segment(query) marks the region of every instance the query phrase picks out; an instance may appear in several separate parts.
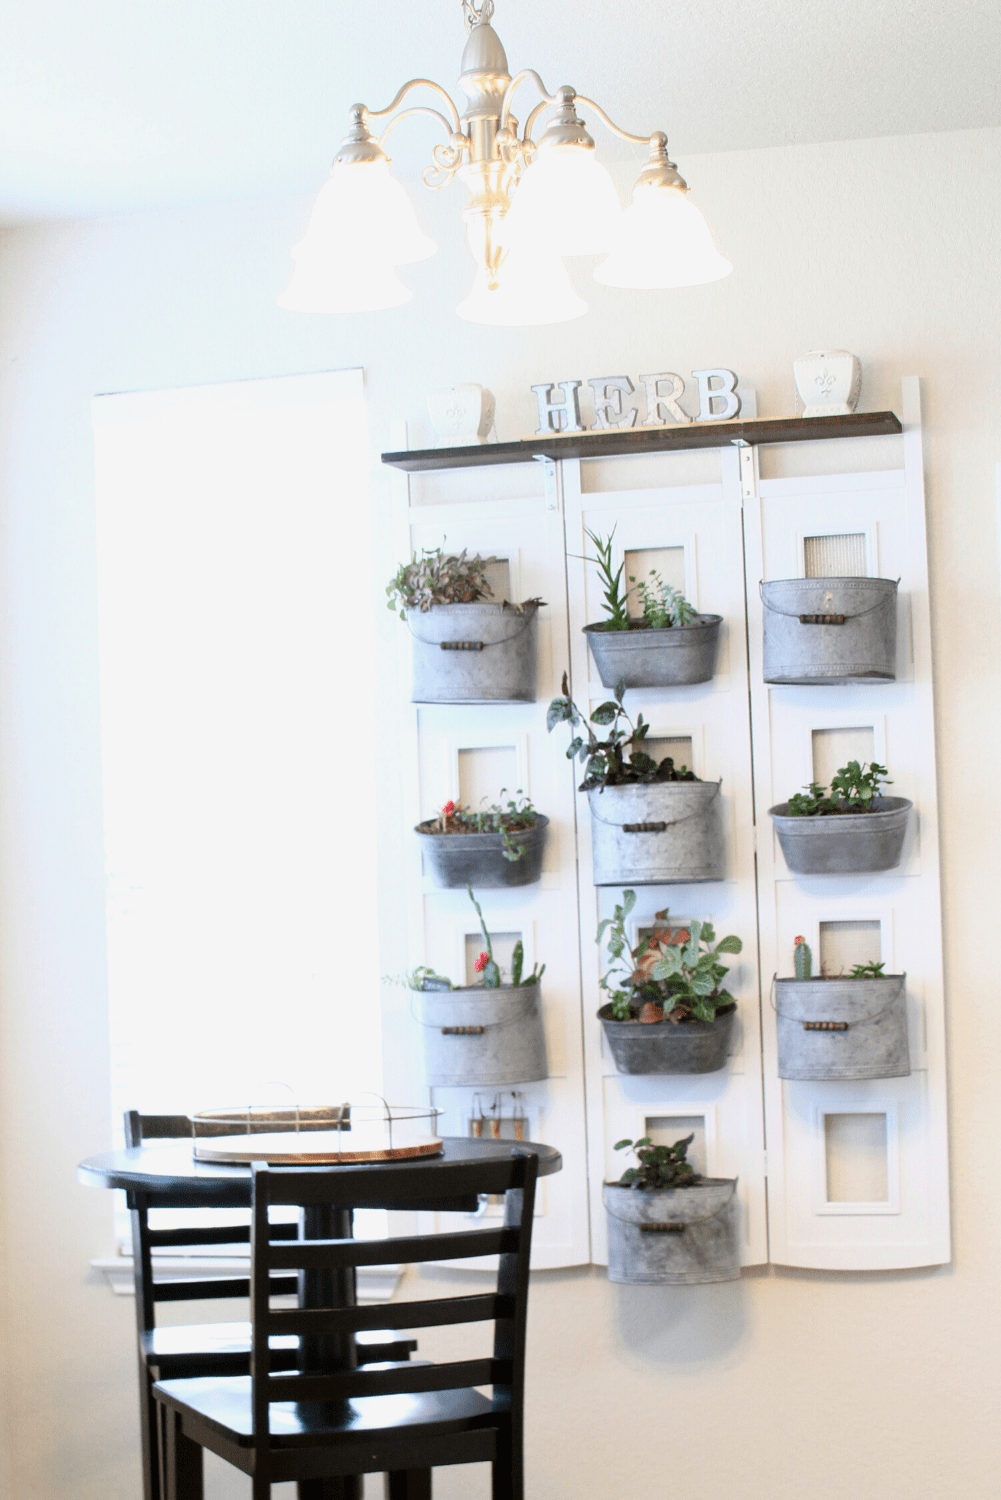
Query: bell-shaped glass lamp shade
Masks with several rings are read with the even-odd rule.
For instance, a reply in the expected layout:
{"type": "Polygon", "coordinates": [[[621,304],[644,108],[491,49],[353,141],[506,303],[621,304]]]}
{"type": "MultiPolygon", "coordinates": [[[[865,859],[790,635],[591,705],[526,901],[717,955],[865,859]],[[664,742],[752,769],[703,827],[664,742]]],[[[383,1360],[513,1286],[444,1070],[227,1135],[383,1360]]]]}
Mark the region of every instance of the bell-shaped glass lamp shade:
{"type": "Polygon", "coordinates": [[[301,257],[367,260],[370,256],[390,265],[409,264],[434,254],[438,246],[422,232],[405,188],[390,175],[388,159],[363,162],[335,162],[314,203],[306,234],[292,253],[301,257]]]}
{"type": "Polygon", "coordinates": [[[277,298],[279,306],[288,310],[315,313],[360,313],[400,306],[412,299],[414,293],[399,280],[393,267],[385,262],[297,254],[290,284],[277,298]]]}
{"type": "Polygon", "coordinates": [[[618,195],[609,173],[596,159],[594,148],[576,144],[543,145],[513,191],[511,207],[505,219],[504,241],[508,246],[534,245],[561,256],[604,254],[610,250],[622,212],[618,195]]]}
{"type": "Polygon", "coordinates": [[[501,326],[534,326],[567,321],[587,313],[587,305],[574,291],[564,266],[558,256],[517,247],[510,250],[499,270],[496,287],[490,288],[487,270],[482,267],[477,271],[471,292],[456,308],[458,315],[468,321],[501,326]]]}
{"type": "Polygon", "coordinates": [[[596,281],[612,286],[642,289],[660,289],[704,284],[724,277],[732,271],[732,264],[718,253],[704,217],[683,188],[640,184],[635,190],[633,200],[621,216],[610,254],[594,272],[596,281]]]}

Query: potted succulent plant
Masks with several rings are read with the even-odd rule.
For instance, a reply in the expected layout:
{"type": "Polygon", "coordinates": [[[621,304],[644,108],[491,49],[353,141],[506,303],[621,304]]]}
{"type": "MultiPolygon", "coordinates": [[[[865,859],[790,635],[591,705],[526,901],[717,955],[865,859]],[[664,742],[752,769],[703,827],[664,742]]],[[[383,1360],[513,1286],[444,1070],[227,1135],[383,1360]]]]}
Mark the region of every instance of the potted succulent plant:
{"type": "Polygon", "coordinates": [[[583,627],[603,685],[610,688],[621,682],[627,687],[685,685],[710,681],[714,673],[722,616],[698,613],[681,592],[666,584],[655,570],[650,570],[649,581],[628,577],[637,588],[643,612],[642,618],[631,618],[622,584],[624,562],[613,570],[612,547],[614,528],[606,539],[584,528],[597,556],[587,559],[598,568],[609,618],[583,627]]]}
{"type": "Polygon", "coordinates": [[[650,727],[639,712],[634,726],[623,706],[624,682],[616,684],[614,698],[595,709],[588,722],[569,696],[568,678],[564,672],[561,695],[550,703],[546,724],[550,731],[560,722],[570,723],[573,736],[566,757],[584,762],[585,774],[579,790],[587,792],[592,818],[593,879],[597,886],[704,882],[724,878],[723,832],[720,811],[720,782],[703,782],[687,767],[676,768],[672,756],[657,761],[643,749],[650,727]],[[608,738],[599,741],[590,724],[608,727],[608,738]]]}
{"type": "Polygon", "coordinates": [[[415,830],[421,839],[423,868],[438,887],[459,888],[473,884],[488,888],[513,887],[531,884],[540,879],[549,819],[535,810],[530,799],[519,790],[515,797],[475,812],[450,799],[435,817],[419,823],[415,830]]]}
{"type": "Polygon", "coordinates": [[[717,941],[712,923],[693,921],[683,927],[670,927],[666,910],[655,913],[655,927],[632,948],[625,923],[636,902],[635,891],[626,889],[613,917],[600,922],[595,940],[600,943],[607,932],[607,951],[614,965],[602,976],[601,987],[610,998],[597,1012],[618,1071],[627,1074],[680,1074],[714,1072],[725,1066],[736,1005],[732,995],[720,986],[728,971],[718,956],[741,953],[741,939],[731,934],[717,941]]]}
{"type": "Polygon", "coordinates": [[[737,1280],[740,1273],[736,1179],[709,1178],[696,1174],[685,1156],[694,1136],[689,1136],[670,1145],[655,1145],[649,1137],[616,1142],[615,1150],[632,1148],[639,1166],[628,1168],[617,1182],[602,1185],[608,1228],[608,1277],[613,1282],[633,1284],[693,1284],[737,1280]]]}
{"type": "Polygon", "coordinates": [[[827,576],[762,582],[758,585],[763,607],[763,677],[765,682],[792,684],[825,684],[873,679],[894,680],[896,672],[897,604],[898,581],[883,578],[827,576]]]}
{"type": "Polygon", "coordinates": [[[413,639],[411,701],[422,703],[473,703],[534,701],[536,692],[537,616],[543,601],[535,597],[522,603],[492,602],[492,590],[486,578],[486,567],[499,559],[442,552],[441,547],[413,555],[410,562],[402,564],[386,588],[389,607],[407,622],[413,639]]]}
{"type": "Polygon", "coordinates": [[[802,936],[795,937],[794,978],[775,978],[779,1077],[800,1080],[859,1080],[908,1076],[910,1072],[906,1002],[906,974],[885,975],[883,963],[856,964],[847,974],[812,976],[812,952],[802,936]]]}
{"type": "Polygon", "coordinates": [[[912,803],[908,799],[882,795],[882,786],[887,777],[887,768],[875,762],[863,764],[854,759],[834,775],[829,791],[818,783],[769,809],[789,870],[804,874],[839,874],[876,872],[896,867],[900,860],[912,803]]]}
{"type": "Polygon", "coordinates": [[[470,887],[466,887],[479,919],[484,945],[475,966],[482,979],[474,986],[453,986],[449,979],[422,966],[406,976],[405,982],[414,993],[416,1013],[423,1029],[426,1080],[429,1086],[450,1087],[523,1083],[545,1079],[548,1073],[541,1000],[541,982],[545,964],[525,976],[523,945],[520,938],[513,951],[510,975],[507,981],[494,957],[492,942],[481,908],[470,887]]]}

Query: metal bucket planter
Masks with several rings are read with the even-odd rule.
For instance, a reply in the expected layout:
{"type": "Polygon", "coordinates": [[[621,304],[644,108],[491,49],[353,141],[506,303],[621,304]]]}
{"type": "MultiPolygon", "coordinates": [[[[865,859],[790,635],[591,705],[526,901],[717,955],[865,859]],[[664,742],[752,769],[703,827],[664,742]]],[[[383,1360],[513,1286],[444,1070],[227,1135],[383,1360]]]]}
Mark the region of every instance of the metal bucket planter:
{"type": "Polygon", "coordinates": [[[787,815],[788,801],[769,808],[788,868],[796,874],[851,874],[875,872],[894,868],[899,864],[912,803],[906,798],[880,797],[872,800],[875,811],[864,813],[794,816],[787,815]]]}
{"type": "Polygon", "coordinates": [[[583,628],[603,685],[612,689],[622,680],[627,688],[700,684],[713,679],[718,651],[721,615],[698,615],[690,625],[654,628],[636,624],[625,630],[609,630],[601,623],[587,625],[583,628]]]}
{"type": "Polygon", "coordinates": [[[720,792],[721,782],[684,781],[618,785],[589,789],[588,796],[592,817],[592,843],[595,886],[610,886],[704,882],[724,878],[724,847],[720,792]]]}
{"type": "Polygon", "coordinates": [[[406,618],[412,637],[412,702],[421,703],[534,702],[536,694],[538,603],[526,603],[520,610],[504,603],[475,602],[432,606],[428,611],[410,610],[406,618]]]}
{"type": "Polygon", "coordinates": [[[434,832],[430,821],[416,826],[416,831],[421,839],[423,869],[437,887],[444,888],[464,888],[468,885],[490,889],[518,887],[537,882],[541,876],[543,855],[549,823],[548,817],[540,814],[532,827],[513,832],[510,836],[518,846],[524,846],[524,852],[517,861],[504,857],[504,833],[447,833],[434,832]]]}
{"type": "Polygon", "coordinates": [[[895,678],[898,582],[884,578],[827,577],[762,582],[759,586],[763,607],[763,678],[770,683],[807,684],[895,678]]]}
{"type": "Polygon", "coordinates": [[[618,1072],[624,1074],[694,1074],[715,1072],[725,1067],[736,1008],[732,1006],[718,1010],[715,1021],[708,1023],[693,1019],[673,1024],[669,1022],[645,1023],[634,1019],[619,1021],[612,1016],[610,1003],[599,1008],[598,1014],[618,1072]]]}
{"type": "Polygon", "coordinates": [[[539,982],[528,985],[502,985],[497,988],[470,987],[444,991],[415,993],[417,1014],[423,1029],[426,1080],[429,1086],[446,1087],[519,1084],[546,1079],[548,1071],[539,982]]]}
{"type": "Polygon", "coordinates": [[[865,1080],[908,1076],[910,1072],[906,1004],[906,974],[866,978],[775,979],[779,1077],[800,1080],[865,1080]]]}
{"type": "Polygon", "coordinates": [[[740,1273],[737,1179],[702,1178],[698,1185],[684,1188],[644,1191],[609,1183],[603,1184],[603,1198],[607,1212],[609,1281],[630,1284],[694,1284],[738,1280],[740,1273]]]}

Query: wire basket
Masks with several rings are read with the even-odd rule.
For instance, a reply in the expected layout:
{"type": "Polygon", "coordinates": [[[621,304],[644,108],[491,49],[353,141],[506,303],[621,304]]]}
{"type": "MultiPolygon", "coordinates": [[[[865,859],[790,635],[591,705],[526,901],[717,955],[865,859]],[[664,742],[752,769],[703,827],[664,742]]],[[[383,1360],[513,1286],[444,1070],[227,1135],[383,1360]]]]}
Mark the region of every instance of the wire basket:
{"type": "Polygon", "coordinates": [[[230,1109],[201,1111],[192,1115],[193,1155],[199,1161],[238,1164],[262,1161],[272,1164],[342,1164],[406,1159],[440,1154],[444,1145],[437,1133],[437,1122],[442,1110],[426,1106],[392,1106],[380,1099],[377,1103],[346,1102],[329,1106],[240,1106],[230,1109]]]}

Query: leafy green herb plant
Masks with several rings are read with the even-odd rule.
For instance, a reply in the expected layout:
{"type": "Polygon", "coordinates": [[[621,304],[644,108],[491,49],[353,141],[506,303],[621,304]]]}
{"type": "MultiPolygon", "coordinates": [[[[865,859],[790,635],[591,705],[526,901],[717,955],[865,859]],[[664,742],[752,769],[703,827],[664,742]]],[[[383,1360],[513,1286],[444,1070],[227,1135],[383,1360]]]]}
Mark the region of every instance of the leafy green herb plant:
{"type": "Polygon", "coordinates": [[[609,785],[700,780],[686,767],[676,768],[672,756],[658,762],[642,748],[651,727],[638,712],[635,726],[623,706],[625,684],[621,680],[614,689],[614,701],[607,701],[594,710],[588,721],[570,697],[568,679],[565,672],[562,681],[562,695],[552,700],[547,713],[547,730],[551,731],[560,722],[570,723],[572,734],[571,743],[566,753],[569,760],[579,759],[586,767],[580,791],[609,785]],[[591,727],[592,723],[610,729],[607,738],[600,741],[591,727]]]}
{"type": "MultiPolygon", "coordinates": [[[[426,820],[418,825],[419,831],[432,834],[503,833],[502,852],[505,859],[515,862],[523,856],[527,846],[518,842],[518,833],[536,825],[540,818],[530,799],[520,790],[504,803],[497,803],[475,811],[451,800],[443,806],[436,818],[426,820]]],[[[503,798],[508,790],[504,787],[499,795],[503,798]]]]}
{"type": "Polygon", "coordinates": [[[789,799],[786,811],[788,816],[819,816],[878,811],[883,785],[887,780],[887,768],[875,762],[863,763],[853,759],[835,774],[831,782],[830,791],[813,781],[806,790],[795,794],[789,799]]]}
{"type": "Polygon", "coordinates": [[[885,962],[872,962],[855,964],[849,972],[848,977],[853,979],[868,978],[879,978],[884,977],[885,962]]]}
{"type": "Polygon", "coordinates": [[[731,934],[717,941],[712,923],[693,920],[687,927],[670,928],[666,909],[655,914],[653,930],[634,947],[630,945],[625,923],[635,904],[635,891],[626,890],[612,917],[600,922],[595,939],[600,945],[607,932],[607,952],[612,964],[600,981],[615,1020],[678,1023],[691,1019],[712,1022],[718,1010],[735,1004],[733,995],[720,986],[729,969],[719,961],[720,955],[737,955],[743,950],[740,938],[731,934]]]}
{"type": "Polygon", "coordinates": [[[687,626],[697,619],[697,611],[680,591],[665,582],[656,570],[651,570],[648,576],[651,581],[639,580],[632,574],[629,582],[636,585],[646,624],[651,628],[660,629],[687,626]]]}
{"type": "Polygon", "coordinates": [[[647,1135],[635,1141],[626,1138],[617,1142],[613,1148],[617,1151],[629,1148],[637,1158],[639,1166],[626,1168],[618,1184],[640,1191],[652,1191],[697,1186],[701,1179],[687,1159],[687,1150],[694,1138],[694,1133],[669,1145],[655,1145],[647,1135]]]}

